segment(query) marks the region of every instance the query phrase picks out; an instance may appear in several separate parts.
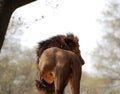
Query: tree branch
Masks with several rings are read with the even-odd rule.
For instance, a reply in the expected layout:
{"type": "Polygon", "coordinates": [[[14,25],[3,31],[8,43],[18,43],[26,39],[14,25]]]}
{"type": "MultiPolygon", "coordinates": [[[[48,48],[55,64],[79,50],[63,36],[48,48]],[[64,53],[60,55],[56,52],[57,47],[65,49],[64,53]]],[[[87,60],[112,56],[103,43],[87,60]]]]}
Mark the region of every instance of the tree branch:
{"type": "Polygon", "coordinates": [[[37,1],[35,0],[1,0],[0,3],[0,52],[4,41],[7,30],[7,29],[9,22],[11,16],[14,10],[19,7],[23,6],[34,1],[37,1]]]}

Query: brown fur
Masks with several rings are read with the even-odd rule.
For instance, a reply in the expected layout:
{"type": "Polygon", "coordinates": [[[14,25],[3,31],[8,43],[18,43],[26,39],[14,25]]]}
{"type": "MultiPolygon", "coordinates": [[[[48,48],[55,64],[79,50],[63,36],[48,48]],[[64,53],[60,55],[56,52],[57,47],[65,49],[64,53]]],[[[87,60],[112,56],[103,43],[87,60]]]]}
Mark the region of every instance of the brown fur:
{"type": "MultiPolygon", "coordinates": [[[[80,84],[80,80],[82,71],[83,59],[79,57],[79,56],[72,52],[71,51],[63,50],[59,48],[55,47],[50,47],[52,48],[49,48],[44,51],[39,59],[38,72],[38,73],[40,77],[40,81],[44,79],[45,82],[49,84],[53,83],[54,81],[54,85],[50,87],[56,86],[55,87],[55,91],[50,93],[51,92],[44,93],[45,94],[54,94],[54,93],[55,92],[55,93],[56,94],[62,94],[64,93],[64,89],[68,82],[72,83],[71,84],[72,92],[72,94],[79,94],[80,84]]],[[[41,91],[41,88],[38,87],[38,90],[41,91]]],[[[38,85],[40,85],[40,83],[35,84],[38,85]]],[[[48,90],[44,91],[46,92],[48,90]]]]}
{"type": "Polygon", "coordinates": [[[44,50],[51,47],[56,47],[66,50],[72,51],[78,55],[80,55],[79,45],[78,41],[79,41],[77,37],[72,34],[67,34],[66,36],[64,35],[58,35],[48,39],[39,43],[37,50],[37,63],[39,63],[39,58],[44,50]]]}
{"type": "MultiPolygon", "coordinates": [[[[79,59],[78,62],[73,64],[76,66],[76,68],[79,63],[82,65],[84,64],[84,61],[81,56],[79,48],[78,38],[72,34],[67,34],[69,35],[64,36],[66,35],[58,35],[51,38],[47,40],[40,42],[38,47],[37,50],[37,64],[38,72],[40,77],[37,81],[36,79],[36,85],[37,89],[41,92],[42,91],[44,92],[39,94],[54,94],[54,92],[53,91],[49,92],[47,90],[55,87],[53,86],[55,85],[51,85],[55,80],[54,79],[58,77],[54,75],[54,73],[49,70],[50,67],[50,65],[52,69],[53,67],[54,66],[55,69],[55,66],[56,65],[53,65],[58,62],[54,62],[55,63],[53,64],[53,62],[51,62],[49,61],[51,60],[50,57],[53,58],[55,58],[50,56],[55,56],[54,55],[54,51],[53,53],[49,53],[52,55],[48,55],[45,53],[48,48],[54,49],[52,48],[57,47],[59,48],[57,49],[61,48],[61,50],[64,49],[63,51],[69,51],[67,52],[71,51],[73,51],[69,53],[72,53],[76,56],[71,57],[72,58],[76,61],[76,59],[75,58],[80,58],[79,59]],[[44,65],[47,63],[44,63],[40,60],[44,59],[43,56],[43,55],[47,55],[48,57],[44,58],[47,59],[48,61],[49,66],[44,65]],[[46,87],[44,87],[44,89],[40,87],[38,87],[43,85],[43,82],[41,85],[41,80],[45,80],[48,83],[46,87]],[[43,68],[42,67],[46,68],[45,69],[45,71],[43,68]],[[43,72],[42,74],[41,76],[41,72],[43,72]],[[46,71],[47,68],[48,71],[46,71]],[[50,87],[49,87],[50,85],[52,86],[50,87]],[[48,58],[49,58],[48,60],[47,58],[48,58]]],[[[69,74],[67,73],[69,72],[65,73],[65,71],[62,71],[66,74],[63,74],[60,76],[64,77],[64,75],[68,75],[70,74],[72,75],[71,77],[67,77],[66,80],[66,84],[69,78],[73,79],[70,81],[71,83],[75,81],[72,80],[76,79],[74,75],[73,76],[72,74],[74,73],[69,73],[69,74]]],[[[67,66],[65,67],[69,70],[68,71],[71,71],[71,67],[69,66],[68,68],[67,66]]],[[[72,88],[73,92],[75,92],[74,86],[72,85],[71,85],[73,89],[72,88]]],[[[61,86],[64,87],[61,89],[64,89],[65,85],[61,86]]],[[[63,61],[63,65],[65,62],[66,61],[63,61]]],[[[81,67],[79,67],[79,69],[77,71],[80,69],[81,70],[81,67]]],[[[78,72],[80,72],[80,77],[81,75],[81,71],[78,72]]],[[[74,68],[73,70],[76,70],[77,68],[76,69],[74,68]]],[[[75,94],[79,94],[77,93],[72,93],[75,94]]],[[[60,82],[62,81],[57,81],[60,82]]],[[[60,93],[55,93],[58,94],[60,93]]],[[[70,59],[69,57],[68,59],[70,59]]],[[[45,59],[44,61],[46,61],[45,59]]],[[[71,62],[73,63],[73,61],[71,62]]],[[[62,91],[63,93],[63,90],[62,91]]]]}
{"type": "Polygon", "coordinates": [[[40,94],[54,94],[54,88],[55,90],[54,86],[54,82],[50,84],[48,83],[43,79],[43,80],[38,81],[40,80],[35,80],[36,89],[38,90],[40,94]],[[49,92],[51,93],[48,93],[49,92]]]}

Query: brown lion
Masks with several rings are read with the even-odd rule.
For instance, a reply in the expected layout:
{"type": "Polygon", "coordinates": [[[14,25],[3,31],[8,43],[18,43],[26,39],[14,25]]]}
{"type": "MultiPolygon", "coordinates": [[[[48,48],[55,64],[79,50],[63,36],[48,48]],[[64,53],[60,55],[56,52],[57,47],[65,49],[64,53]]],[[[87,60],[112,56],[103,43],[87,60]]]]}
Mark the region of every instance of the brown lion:
{"type": "Polygon", "coordinates": [[[78,38],[76,37],[72,34],[68,34],[67,36],[61,35],[55,36],[49,39],[39,43],[39,47],[37,49],[37,65],[39,78],[40,79],[36,80],[36,86],[38,90],[39,90],[41,94],[63,94],[65,86],[66,86],[69,81],[71,83],[72,93],[73,94],[79,94],[79,87],[82,70],[82,66],[84,63],[84,61],[81,56],[80,53],[79,47],[78,38]],[[41,93],[42,92],[44,93],[41,93]]]}

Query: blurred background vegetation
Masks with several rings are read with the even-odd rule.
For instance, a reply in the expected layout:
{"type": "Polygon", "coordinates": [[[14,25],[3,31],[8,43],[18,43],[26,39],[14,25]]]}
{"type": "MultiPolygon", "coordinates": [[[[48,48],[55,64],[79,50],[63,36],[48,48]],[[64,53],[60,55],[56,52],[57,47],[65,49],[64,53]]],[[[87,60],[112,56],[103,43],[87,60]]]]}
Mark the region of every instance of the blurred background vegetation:
{"type": "MultiPolygon", "coordinates": [[[[107,4],[105,9],[103,10],[101,18],[99,20],[100,24],[103,26],[103,30],[100,32],[103,32],[103,36],[101,40],[97,45],[97,47],[92,51],[90,55],[91,59],[95,72],[93,73],[88,73],[83,71],[81,82],[81,94],[120,94],[120,66],[120,1],[118,0],[110,0],[107,4]]],[[[34,88],[34,81],[36,77],[35,58],[35,49],[37,48],[28,48],[24,47],[20,44],[20,40],[22,33],[20,28],[25,25],[24,19],[22,17],[16,18],[18,17],[12,17],[8,28],[6,39],[4,45],[0,54],[0,94],[37,94],[36,90],[34,88]]],[[[70,90],[68,88],[67,93],[69,94],[70,90]]]]}
{"type": "Polygon", "coordinates": [[[34,80],[36,76],[35,65],[35,56],[34,49],[32,49],[24,48],[20,43],[20,37],[22,34],[21,29],[18,28],[20,28],[24,25],[25,25],[22,18],[21,17],[17,18],[12,17],[11,20],[10,25],[9,23],[8,31],[5,42],[3,46],[2,50],[0,54],[0,94],[35,94],[35,92],[33,88],[34,86],[34,80]]]}

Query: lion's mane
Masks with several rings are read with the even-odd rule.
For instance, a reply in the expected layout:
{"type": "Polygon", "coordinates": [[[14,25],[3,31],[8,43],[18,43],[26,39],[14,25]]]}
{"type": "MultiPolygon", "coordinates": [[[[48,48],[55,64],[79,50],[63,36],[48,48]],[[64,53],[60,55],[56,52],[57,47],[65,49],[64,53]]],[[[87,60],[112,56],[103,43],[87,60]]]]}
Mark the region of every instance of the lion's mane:
{"type": "Polygon", "coordinates": [[[42,41],[38,43],[38,47],[36,52],[37,54],[37,63],[39,63],[39,57],[41,56],[42,52],[48,48],[52,47],[56,47],[66,50],[72,51],[77,54],[79,55],[80,53],[79,46],[79,42],[78,44],[79,39],[75,36],[72,34],[67,34],[66,36],[64,35],[60,35],[54,36],[46,40],[42,41]]]}

